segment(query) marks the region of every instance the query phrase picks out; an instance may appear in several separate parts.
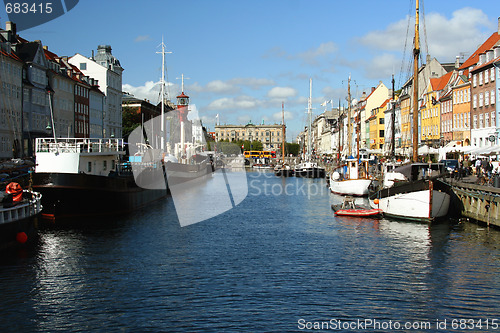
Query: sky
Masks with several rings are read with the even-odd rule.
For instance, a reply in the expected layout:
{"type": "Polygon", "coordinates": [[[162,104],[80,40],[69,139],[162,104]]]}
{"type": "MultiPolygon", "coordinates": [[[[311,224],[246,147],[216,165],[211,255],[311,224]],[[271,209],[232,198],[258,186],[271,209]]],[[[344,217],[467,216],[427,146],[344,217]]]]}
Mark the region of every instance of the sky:
{"type": "MultiPolygon", "coordinates": [[[[410,77],[409,68],[413,40],[415,1],[393,0],[382,1],[298,0],[185,0],[181,1],[161,0],[130,1],[126,0],[81,0],[75,7],[56,19],[20,32],[20,36],[28,40],[39,40],[58,56],[71,56],[77,53],[90,57],[100,44],[111,45],[113,55],[118,58],[123,68],[123,91],[156,104],[159,100],[162,56],[158,54],[162,40],[170,53],[166,55],[167,92],[172,100],[181,92],[181,74],[185,76],[185,93],[190,96],[190,103],[195,105],[204,124],[213,132],[217,114],[221,124],[281,124],[282,103],[284,104],[287,140],[292,141],[307,124],[307,109],[309,94],[309,78],[312,78],[312,116],[320,115],[325,109],[323,102],[332,100],[334,107],[347,105],[347,82],[350,75],[352,97],[356,98],[382,82],[391,89],[391,76],[394,75],[397,89],[410,77]]],[[[463,61],[498,28],[500,1],[482,0],[426,1],[420,0],[421,46],[423,59],[428,54],[442,63],[452,63],[458,55],[463,61]]],[[[7,16],[3,6],[0,10],[0,24],[4,27],[7,16]]]]}

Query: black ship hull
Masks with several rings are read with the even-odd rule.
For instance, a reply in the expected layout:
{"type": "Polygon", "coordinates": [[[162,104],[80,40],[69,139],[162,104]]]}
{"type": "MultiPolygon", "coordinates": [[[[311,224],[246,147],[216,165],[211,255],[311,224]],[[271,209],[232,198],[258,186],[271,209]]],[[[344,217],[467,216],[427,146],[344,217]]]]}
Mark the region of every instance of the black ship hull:
{"type": "Polygon", "coordinates": [[[126,213],[136,210],[162,198],[167,195],[167,189],[145,189],[136,185],[133,175],[119,176],[101,176],[84,174],[54,173],[34,173],[34,189],[42,193],[42,203],[43,207],[42,218],[50,220],[61,218],[88,216],[111,215],[126,213]]]}

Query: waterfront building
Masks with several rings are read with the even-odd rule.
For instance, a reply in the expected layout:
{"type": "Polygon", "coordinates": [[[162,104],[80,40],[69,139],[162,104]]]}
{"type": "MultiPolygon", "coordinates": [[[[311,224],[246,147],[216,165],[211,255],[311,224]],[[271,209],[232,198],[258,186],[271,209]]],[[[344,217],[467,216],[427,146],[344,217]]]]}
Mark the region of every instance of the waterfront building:
{"type": "Polygon", "coordinates": [[[43,46],[44,53],[49,65],[48,77],[51,91],[52,117],[51,121],[55,125],[52,130],[56,137],[75,137],[75,86],[76,82],[73,77],[73,71],[70,65],[54,53],[48,50],[48,46],[43,46]]]}
{"type": "Polygon", "coordinates": [[[118,59],[113,56],[111,52],[111,46],[107,45],[99,45],[96,56],[93,55],[89,58],[77,53],[69,59],[69,63],[77,67],[82,73],[99,81],[101,91],[106,95],[104,110],[103,131],[103,137],[122,137],[122,116],[121,112],[122,98],[122,74],[123,70],[118,59]]]}
{"type": "Polygon", "coordinates": [[[422,96],[420,103],[420,115],[421,125],[419,141],[429,146],[438,148],[442,144],[441,135],[441,98],[447,95],[447,88],[454,72],[449,72],[438,78],[431,78],[426,82],[427,90],[422,96]]]}
{"type": "Polygon", "coordinates": [[[103,92],[99,88],[98,81],[93,78],[89,78],[89,83],[91,87],[89,94],[89,116],[90,138],[104,138],[104,118],[106,101],[106,97],[103,92]]]}
{"type": "Polygon", "coordinates": [[[14,53],[11,46],[15,39],[15,29],[8,21],[6,30],[0,30],[0,92],[1,96],[0,101],[0,160],[20,157],[21,153],[22,131],[22,83],[23,63],[19,57],[14,53]]]}
{"type": "Polygon", "coordinates": [[[377,87],[372,87],[369,95],[367,97],[365,91],[363,94],[355,108],[354,113],[359,115],[360,129],[360,149],[364,149],[369,148],[370,136],[370,132],[369,123],[365,120],[371,116],[370,112],[375,108],[380,107],[389,96],[389,89],[380,81],[377,87]]]}
{"type": "MultiPolygon", "coordinates": [[[[471,106],[470,103],[471,99],[470,88],[470,82],[466,75],[458,75],[452,85],[452,140],[458,144],[463,146],[467,146],[471,144],[470,137],[471,124],[470,113],[471,106]]],[[[450,126],[447,123],[446,126],[450,126]]]]}
{"type": "Polygon", "coordinates": [[[264,150],[278,150],[282,141],[282,124],[264,125],[266,124],[256,125],[250,122],[245,125],[215,125],[215,141],[218,142],[222,141],[235,142],[240,140],[243,141],[258,141],[262,143],[264,150]]]}
{"type": "MultiPolygon", "coordinates": [[[[401,146],[405,152],[409,152],[411,150],[413,143],[413,106],[412,102],[413,90],[413,77],[411,77],[403,84],[400,97],[401,103],[401,146]]],[[[447,73],[447,69],[451,69],[455,66],[452,67],[447,64],[443,64],[443,65],[429,55],[426,58],[426,63],[419,68],[418,81],[425,84],[419,84],[418,94],[420,104],[423,95],[428,89],[427,84],[429,83],[429,79],[441,77],[447,73]]],[[[417,136],[420,144],[421,134],[420,136],[421,128],[420,109],[417,117],[419,117],[418,124],[419,122],[419,132],[417,136]]]]}
{"type": "Polygon", "coordinates": [[[498,63],[500,56],[500,44],[493,49],[487,50],[486,52],[479,54],[479,59],[477,65],[470,69],[470,74],[472,78],[471,91],[472,101],[471,116],[472,120],[471,139],[473,145],[481,147],[493,145],[498,143],[497,110],[497,89],[498,91],[497,74],[498,68],[496,68],[495,63],[498,63]]]}
{"type": "Polygon", "coordinates": [[[366,122],[370,132],[369,139],[369,149],[377,151],[381,153],[384,146],[385,140],[385,113],[387,109],[390,99],[386,99],[381,106],[375,108],[370,111],[370,116],[366,120],[366,122]]]}
{"type": "Polygon", "coordinates": [[[42,137],[48,137],[53,135],[52,128],[52,118],[49,103],[49,95],[53,92],[49,85],[47,73],[48,68],[48,62],[45,56],[41,41],[28,42],[19,38],[19,41],[16,46],[16,53],[24,64],[22,77],[23,79],[23,141],[22,146],[24,156],[33,156],[35,143],[35,138],[42,137]]]}
{"type": "Polygon", "coordinates": [[[391,154],[392,150],[392,133],[393,129],[392,124],[392,114],[394,111],[394,130],[395,132],[394,137],[395,153],[397,148],[400,154],[401,142],[401,102],[399,96],[395,96],[394,100],[390,99],[384,112],[384,132],[385,136],[384,139],[383,154],[387,155],[391,154]]]}

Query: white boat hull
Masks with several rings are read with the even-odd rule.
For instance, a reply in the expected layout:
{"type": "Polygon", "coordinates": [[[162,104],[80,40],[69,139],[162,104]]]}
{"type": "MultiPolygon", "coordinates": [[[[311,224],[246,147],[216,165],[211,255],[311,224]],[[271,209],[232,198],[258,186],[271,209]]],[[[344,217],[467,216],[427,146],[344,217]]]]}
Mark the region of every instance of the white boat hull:
{"type": "Polygon", "coordinates": [[[378,199],[378,204],[374,204],[374,200],[370,199],[370,206],[373,208],[378,208],[382,210],[384,215],[395,218],[426,221],[431,221],[440,217],[446,216],[448,212],[450,201],[450,194],[436,190],[429,190],[424,190],[406,193],[401,193],[378,199]],[[432,191],[432,198],[430,192],[432,191]]]}
{"type": "Polygon", "coordinates": [[[342,195],[364,196],[368,195],[368,188],[371,183],[371,179],[358,179],[338,180],[334,180],[330,179],[330,188],[331,192],[342,195]]]}

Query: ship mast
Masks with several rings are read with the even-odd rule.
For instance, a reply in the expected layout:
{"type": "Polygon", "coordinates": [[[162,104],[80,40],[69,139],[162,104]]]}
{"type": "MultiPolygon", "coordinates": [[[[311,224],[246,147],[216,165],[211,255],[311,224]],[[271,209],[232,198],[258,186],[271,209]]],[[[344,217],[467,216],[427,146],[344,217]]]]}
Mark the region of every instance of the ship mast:
{"type": "Polygon", "coordinates": [[[283,166],[285,163],[285,130],[284,113],[284,102],[282,102],[282,150],[283,166]]]}
{"type": "Polygon", "coordinates": [[[164,108],[165,104],[165,54],[169,53],[173,53],[165,51],[166,46],[165,45],[162,36],[162,41],[161,45],[160,45],[162,49],[161,52],[156,52],[157,54],[160,53],[162,54],[162,68],[161,83],[160,81],[161,87],[161,149],[165,149],[165,141],[164,143],[165,137],[164,133],[165,119],[165,115],[164,117],[165,112],[164,108]]]}
{"type": "Polygon", "coordinates": [[[349,74],[348,85],[348,133],[348,157],[350,157],[352,153],[352,127],[351,118],[352,120],[351,100],[350,86],[350,82],[351,78],[349,74]]]}
{"type": "Polygon", "coordinates": [[[418,71],[419,67],[418,64],[418,60],[420,52],[419,37],[419,0],[416,0],[416,9],[415,32],[415,45],[413,54],[414,58],[413,90],[413,156],[412,158],[413,162],[417,162],[418,158],[418,95],[418,71]]]}
{"type": "Polygon", "coordinates": [[[310,78],[310,93],[308,101],[308,143],[307,152],[308,160],[312,159],[311,158],[311,139],[312,133],[311,133],[312,113],[312,78],[310,78]]]}

